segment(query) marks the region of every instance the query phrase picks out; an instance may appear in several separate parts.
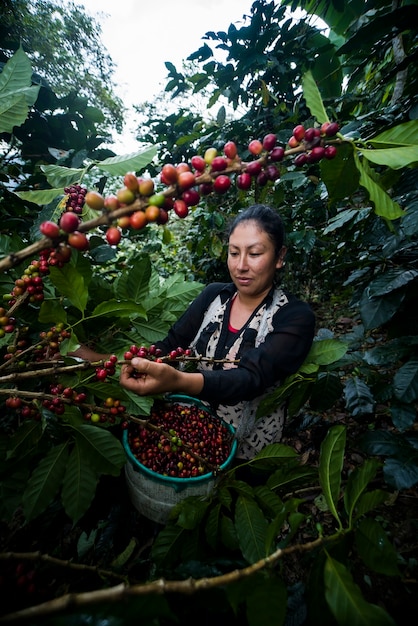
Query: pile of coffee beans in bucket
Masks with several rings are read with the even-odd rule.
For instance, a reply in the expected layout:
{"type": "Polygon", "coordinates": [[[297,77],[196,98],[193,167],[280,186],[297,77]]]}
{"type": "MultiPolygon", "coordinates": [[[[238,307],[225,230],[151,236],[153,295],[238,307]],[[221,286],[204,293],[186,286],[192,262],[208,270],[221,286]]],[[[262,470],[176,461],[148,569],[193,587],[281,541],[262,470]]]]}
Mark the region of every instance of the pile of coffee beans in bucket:
{"type": "Polygon", "coordinates": [[[148,420],[148,427],[131,422],[128,435],[129,448],[141,464],[153,472],[166,476],[178,478],[188,478],[197,477],[215,470],[225,463],[231,453],[232,433],[220,419],[198,406],[174,402],[155,404],[148,420]]]}

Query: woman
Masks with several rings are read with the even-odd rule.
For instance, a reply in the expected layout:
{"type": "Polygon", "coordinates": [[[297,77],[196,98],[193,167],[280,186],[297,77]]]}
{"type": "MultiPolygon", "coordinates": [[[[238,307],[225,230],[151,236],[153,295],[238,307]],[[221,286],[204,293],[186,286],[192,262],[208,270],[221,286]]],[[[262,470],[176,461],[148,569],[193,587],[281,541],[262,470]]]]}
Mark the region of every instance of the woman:
{"type": "Polygon", "coordinates": [[[315,321],[314,315],[309,306],[275,284],[276,271],[283,267],[286,252],[283,223],[279,215],[269,207],[255,204],[239,214],[230,227],[228,246],[228,269],[233,283],[215,283],[207,286],[170,330],[167,337],[156,345],[166,354],[178,347],[192,348],[195,354],[221,362],[201,361],[196,372],[187,372],[167,364],[136,357],[129,364],[122,367],[120,381],[123,387],[140,395],[151,395],[169,392],[179,392],[196,397],[210,404],[224,420],[234,425],[240,445],[237,458],[250,459],[267,444],[279,441],[282,435],[285,414],[284,407],[280,407],[271,414],[256,420],[257,407],[265,396],[272,392],[287,376],[297,371],[307,355],[313,341],[315,321]]]}

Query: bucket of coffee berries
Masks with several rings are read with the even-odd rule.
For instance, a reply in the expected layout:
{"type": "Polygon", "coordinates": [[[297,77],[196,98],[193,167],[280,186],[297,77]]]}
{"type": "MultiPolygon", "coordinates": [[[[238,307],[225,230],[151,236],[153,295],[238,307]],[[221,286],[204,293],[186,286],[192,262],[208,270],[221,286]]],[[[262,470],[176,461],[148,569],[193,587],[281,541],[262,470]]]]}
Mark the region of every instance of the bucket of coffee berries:
{"type": "Polygon", "coordinates": [[[184,498],[191,496],[207,496],[212,491],[221,472],[229,467],[236,452],[237,445],[233,427],[225,423],[206,405],[197,399],[182,395],[171,395],[162,401],[156,401],[149,417],[142,425],[132,421],[123,434],[123,444],[129,461],[125,468],[128,490],[133,504],[137,510],[148,518],[159,523],[165,523],[174,505],[184,498]]]}

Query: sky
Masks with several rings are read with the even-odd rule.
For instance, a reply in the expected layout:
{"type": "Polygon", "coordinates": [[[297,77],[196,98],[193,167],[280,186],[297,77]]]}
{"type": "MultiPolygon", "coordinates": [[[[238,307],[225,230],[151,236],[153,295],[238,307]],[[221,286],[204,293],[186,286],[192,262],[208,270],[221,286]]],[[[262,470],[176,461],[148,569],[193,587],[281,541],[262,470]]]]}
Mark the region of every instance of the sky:
{"type": "Polygon", "coordinates": [[[254,0],[83,0],[77,0],[77,4],[83,5],[88,13],[98,18],[102,29],[102,40],[116,67],[114,75],[115,91],[129,109],[127,127],[123,139],[124,152],[137,150],[139,145],[134,143],[133,134],[135,125],[132,105],[151,100],[156,95],[161,92],[167,76],[166,61],[171,61],[180,71],[182,61],[204,44],[203,37],[207,31],[226,31],[231,23],[239,24],[243,22],[243,15],[250,15],[250,10],[254,0]]]}

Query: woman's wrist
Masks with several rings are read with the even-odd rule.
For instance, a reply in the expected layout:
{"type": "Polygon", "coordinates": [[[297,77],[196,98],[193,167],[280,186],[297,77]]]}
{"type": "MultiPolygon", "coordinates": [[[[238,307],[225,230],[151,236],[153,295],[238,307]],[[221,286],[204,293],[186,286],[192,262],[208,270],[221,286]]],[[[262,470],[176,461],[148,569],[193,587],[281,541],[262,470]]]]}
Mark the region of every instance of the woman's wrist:
{"type": "Polygon", "coordinates": [[[198,396],[202,390],[204,385],[204,379],[203,374],[199,373],[200,372],[193,373],[177,371],[178,376],[176,378],[175,385],[175,389],[173,389],[173,392],[182,392],[192,396],[198,396]]]}

